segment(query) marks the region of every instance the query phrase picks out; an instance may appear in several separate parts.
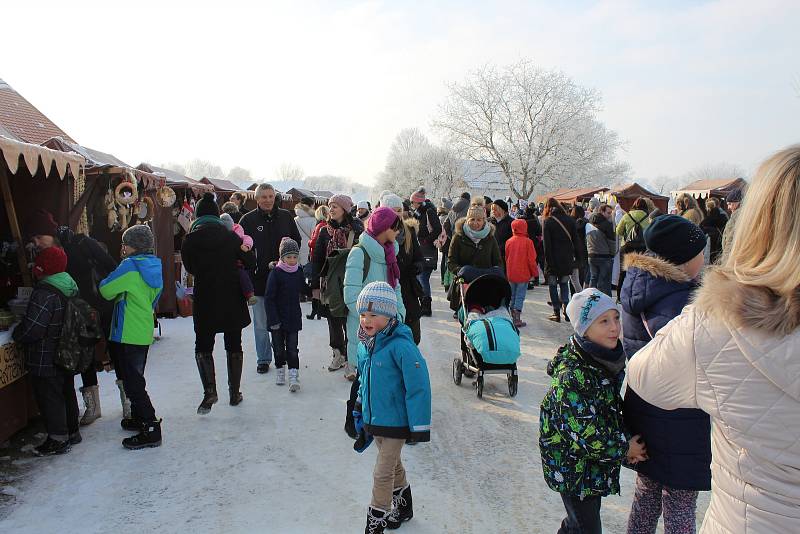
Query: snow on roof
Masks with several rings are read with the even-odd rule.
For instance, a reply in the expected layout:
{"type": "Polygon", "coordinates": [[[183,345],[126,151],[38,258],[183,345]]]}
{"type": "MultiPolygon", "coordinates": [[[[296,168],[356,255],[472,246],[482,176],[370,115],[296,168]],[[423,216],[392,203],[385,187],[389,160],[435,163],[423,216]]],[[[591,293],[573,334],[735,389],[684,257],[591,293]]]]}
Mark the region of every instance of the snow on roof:
{"type": "Polygon", "coordinates": [[[200,182],[212,185],[217,191],[228,192],[234,192],[242,190],[242,188],[236,184],[225,179],[211,178],[203,177],[200,182]]]}

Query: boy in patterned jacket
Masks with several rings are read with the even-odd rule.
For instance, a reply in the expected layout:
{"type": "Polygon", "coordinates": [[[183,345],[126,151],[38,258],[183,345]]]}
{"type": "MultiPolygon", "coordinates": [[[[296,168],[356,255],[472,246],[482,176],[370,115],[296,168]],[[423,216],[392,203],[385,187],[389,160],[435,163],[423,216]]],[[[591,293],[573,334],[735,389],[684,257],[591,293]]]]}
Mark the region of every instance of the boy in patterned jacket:
{"type": "Polygon", "coordinates": [[[626,460],[632,464],[647,459],[645,446],[639,436],[628,437],[625,433],[622,414],[621,384],[624,376],[625,357],[620,339],[620,315],[612,299],[594,287],[574,295],[566,309],[576,332],[549,363],[547,371],[552,378],[551,385],[541,404],[539,442],[545,480],[551,489],[560,493],[567,513],[558,533],[601,533],[600,509],[602,496],[620,493],[619,480],[621,464],[626,460]]]}

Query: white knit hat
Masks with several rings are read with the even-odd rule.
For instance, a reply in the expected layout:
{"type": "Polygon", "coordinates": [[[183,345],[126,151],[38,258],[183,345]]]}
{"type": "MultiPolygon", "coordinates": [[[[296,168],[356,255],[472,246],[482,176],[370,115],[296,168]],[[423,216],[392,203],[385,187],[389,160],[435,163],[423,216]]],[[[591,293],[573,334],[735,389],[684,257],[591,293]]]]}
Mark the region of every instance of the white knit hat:
{"type": "Polygon", "coordinates": [[[593,322],[601,315],[609,310],[617,310],[615,303],[609,296],[595,288],[589,288],[573,295],[567,307],[567,314],[576,333],[580,336],[584,336],[586,332],[593,322]]]}

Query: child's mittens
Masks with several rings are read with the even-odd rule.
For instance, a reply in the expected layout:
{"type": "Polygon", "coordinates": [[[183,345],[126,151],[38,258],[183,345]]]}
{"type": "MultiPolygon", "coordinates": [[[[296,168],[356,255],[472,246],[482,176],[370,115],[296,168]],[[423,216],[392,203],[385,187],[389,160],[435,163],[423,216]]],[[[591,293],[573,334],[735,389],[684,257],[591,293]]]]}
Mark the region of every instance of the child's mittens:
{"type": "Polygon", "coordinates": [[[353,410],[354,425],[358,436],[353,446],[353,448],[356,452],[361,453],[365,451],[373,441],[373,436],[367,433],[364,428],[363,417],[361,411],[353,410]]]}

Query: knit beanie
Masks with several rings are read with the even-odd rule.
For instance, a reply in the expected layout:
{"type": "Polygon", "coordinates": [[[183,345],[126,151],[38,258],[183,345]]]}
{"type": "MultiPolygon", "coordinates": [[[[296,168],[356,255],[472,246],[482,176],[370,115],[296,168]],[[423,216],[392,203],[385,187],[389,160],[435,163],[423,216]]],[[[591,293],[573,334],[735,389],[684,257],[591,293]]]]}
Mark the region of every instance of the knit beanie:
{"type": "Polygon", "coordinates": [[[381,205],[383,207],[387,207],[393,209],[399,208],[403,208],[403,200],[397,195],[390,193],[382,198],[381,205]]]}
{"type": "Polygon", "coordinates": [[[426,195],[426,191],[424,187],[419,187],[410,197],[411,202],[419,203],[423,203],[427,200],[426,195]]]}
{"type": "Polygon", "coordinates": [[[223,213],[220,217],[221,220],[223,224],[229,231],[233,231],[234,225],[234,221],[230,214],[226,213],[223,213]]]}
{"type": "Polygon", "coordinates": [[[464,199],[469,201],[471,198],[471,196],[469,192],[463,192],[460,196],[461,199],[464,199]]]}
{"type": "MultiPolygon", "coordinates": [[[[33,271],[37,278],[41,278],[66,271],[67,261],[67,256],[63,249],[55,246],[43,250],[39,252],[35,259],[33,271]]],[[[42,236],[47,234],[38,234],[42,236]]]]}
{"type": "Polygon", "coordinates": [[[283,259],[285,256],[294,254],[295,255],[299,255],[299,247],[296,241],[289,237],[283,237],[279,246],[279,253],[280,259],[283,259]]]}
{"type": "Polygon", "coordinates": [[[219,216],[220,211],[215,199],[214,194],[210,192],[206,192],[201,199],[197,203],[195,209],[195,215],[197,218],[208,215],[219,216]]]}
{"type": "Polygon", "coordinates": [[[479,197],[474,199],[471,204],[467,211],[467,219],[475,218],[476,219],[485,219],[486,215],[484,199],[479,197]]]}
{"type": "Polygon", "coordinates": [[[122,235],[122,243],[140,253],[153,253],[154,249],[154,237],[150,228],[145,225],[135,225],[128,228],[122,235]]]}
{"type": "Polygon", "coordinates": [[[366,228],[368,234],[374,237],[376,237],[386,230],[392,227],[398,218],[397,212],[385,205],[374,210],[367,221],[366,228]]]}
{"type": "Polygon", "coordinates": [[[351,211],[353,207],[353,201],[348,195],[339,194],[331,197],[328,202],[329,206],[332,204],[336,204],[341,208],[347,213],[351,211]]]}
{"type": "Polygon", "coordinates": [[[304,197],[300,200],[300,204],[302,204],[309,207],[313,207],[314,205],[314,198],[310,197],[304,197]]]}
{"type": "Polygon", "coordinates": [[[677,215],[660,215],[644,230],[644,238],[647,249],[674,265],[681,265],[691,260],[705,249],[706,243],[706,235],[698,226],[687,219],[677,215]]]}
{"type": "Polygon", "coordinates": [[[573,295],[567,307],[567,312],[574,330],[579,336],[583,337],[593,322],[601,315],[609,310],[617,310],[615,303],[609,296],[595,288],[589,288],[573,295]]]}
{"type": "Polygon", "coordinates": [[[442,198],[441,201],[441,207],[445,209],[447,211],[451,210],[453,207],[453,202],[451,199],[447,198],[442,198]]]}
{"type": "Polygon", "coordinates": [[[359,314],[367,312],[391,318],[396,318],[397,314],[397,299],[396,290],[384,281],[375,281],[364,286],[357,299],[357,310],[359,314]]]}
{"type": "Polygon", "coordinates": [[[743,197],[744,193],[743,188],[738,188],[729,192],[726,198],[726,203],[738,203],[742,202],[743,197]]]}
{"type": "Polygon", "coordinates": [[[505,212],[507,213],[509,211],[507,202],[501,199],[498,199],[493,202],[493,204],[500,208],[505,212]]]}
{"type": "Polygon", "coordinates": [[[365,209],[369,210],[370,208],[369,202],[365,200],[361,200],[363,201],[359,201],[356,206],[358,210],[359,209],[365,209]]]}
{"type": "Polygon", "coordinates": [[[45,235],[56,236],[58,226],[51,213],[44,209],[39,209],[27,222],[25,228],[29,236],[45,235]]]}

